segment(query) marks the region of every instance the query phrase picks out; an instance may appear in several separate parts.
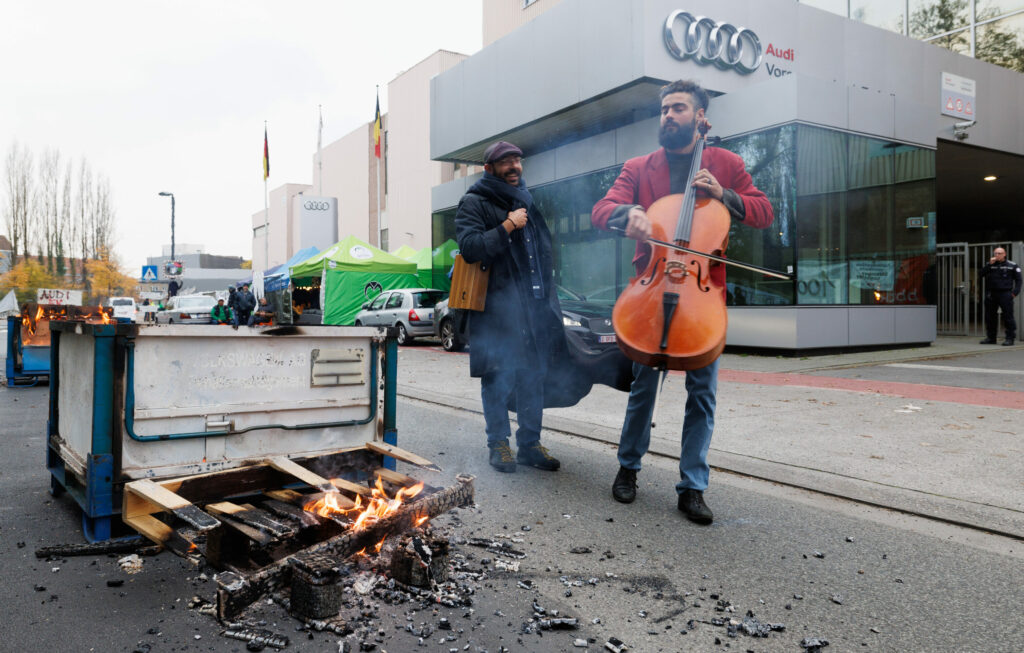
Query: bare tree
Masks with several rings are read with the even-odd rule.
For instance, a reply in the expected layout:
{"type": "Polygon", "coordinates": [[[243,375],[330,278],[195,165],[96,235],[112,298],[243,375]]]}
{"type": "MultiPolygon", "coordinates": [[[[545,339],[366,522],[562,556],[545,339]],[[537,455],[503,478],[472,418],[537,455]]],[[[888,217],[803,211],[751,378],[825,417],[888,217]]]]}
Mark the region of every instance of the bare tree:
{"type": "MultiPolygon", "coordinates": [[[[68,271],[65,264],[66,258],[71,251],[68,241],[70,237],[72,226],[73,167],[72,161],[68,160],[65,166],[61,182],[61,195],[58,215],[55,251],[56,259],[56,273],[61,280],[68,271]]],[[[72,277],[75,271],[71,269],[72,277]]]]}
{"type": "Polygon", "coordinates": [[[30,242],[29,228],[33,209],[34,190],[33,159],[30,151],[16,142],[10,146],[5,162],[5,182],[7,193],[7,201],[3,211],[12,246],[15,263],[19,253],[27,258],[30,242]]]}
{"type": "Polygon", "coordinates": [[[83,286],[89,292],[88,277],[85,272],[84,264],[87,259],[91,258],[94,250],[91,238],[91,218],[94,208],[92,181],[92,171],[84,157],[80,163],[77,179],[77,187],[75,196],[73,220],[74,232],[74,241],[72,246],[82,263],[82,278],[83,286]]]}
{"type": "Polygon", "coordinates": [[[54,253],[56,242],[57,224],[59,219],[61,156],[57,149],[46,149],[39,160],[39,182],[36,187],[37,195],[35,218],[36,241],[39,247],[40,254],[45,254],[45,264],[50,275],[54,272],[54,253]]]}

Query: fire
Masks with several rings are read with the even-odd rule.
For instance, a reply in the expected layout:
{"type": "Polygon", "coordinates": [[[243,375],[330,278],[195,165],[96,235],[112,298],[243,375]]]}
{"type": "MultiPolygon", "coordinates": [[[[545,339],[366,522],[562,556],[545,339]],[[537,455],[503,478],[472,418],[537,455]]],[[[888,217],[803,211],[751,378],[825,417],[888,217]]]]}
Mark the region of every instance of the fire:
{"type": "Polygon", "coordinates": [[[414,525],[417,527],[429,520],[429,516],[425,515],[417,519],[414,525]]]}
{"type": "Polygon", "coordinates": [[[37,311],[35,318],[36,323],[37,322],[44,316],[44,312],[42,307],[40,306],[37,311]]]}
{"type": "Polygon", "coordinates": [[[110,323],[110,319],[109,315],[105,312],[101,312],[102,322],[104,324],[108,324],[110,323]]]}
{"type": "MultiPolygon", "coordinates": [[[[356,532],[363,531],[378,521],[392,515],[406,502],[421,493],[425,485],[421,482],[408,488],[404,487],[397,491],[394,497],[388,497],[381,478],[377,476],[375,485],[369,498],[359,495],[355,498],[355,506],[348,509],[342,508],[338,502],[336,493],[327,493],[320,499],[306,506],[305,510],[327,517],[334,515],[343,515],[353,520],[352,529],[356,532]]],[[[378,552],[383,544],[383,540],[375,547],[378,552]]],[[[426,517],[420,519],[416,525],[426,521],[426,517]]]]}

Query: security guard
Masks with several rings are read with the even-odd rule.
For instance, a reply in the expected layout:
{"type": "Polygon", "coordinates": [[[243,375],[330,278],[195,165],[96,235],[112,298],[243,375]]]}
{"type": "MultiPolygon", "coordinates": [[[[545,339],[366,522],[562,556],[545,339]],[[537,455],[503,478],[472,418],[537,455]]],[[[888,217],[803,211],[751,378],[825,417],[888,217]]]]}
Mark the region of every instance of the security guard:
{"type": "Polygon", "coordinates": [[[1006,259],[1006,250],[1000,247],[994,250],[992,258],[982,267],[981,276],[985,283],[985,317],[987,336],[980,344],[996,344],[997,326],[997,311],[1002,311],[1005,334],[1004,346],[1013,346],[1016,335],[1016,326],[1013,310],[1013,299],[1019,295],[1022,287],[1022,273],[1019,265],[1006,259]]]}

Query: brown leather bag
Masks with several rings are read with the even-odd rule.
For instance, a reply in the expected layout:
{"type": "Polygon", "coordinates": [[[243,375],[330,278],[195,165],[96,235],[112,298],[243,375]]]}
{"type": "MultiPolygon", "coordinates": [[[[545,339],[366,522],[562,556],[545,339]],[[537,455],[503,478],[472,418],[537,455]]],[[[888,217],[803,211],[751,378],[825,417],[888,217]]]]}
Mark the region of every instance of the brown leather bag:
{"type": "Polygon", "coordinates": [[[484,311],[490,270],[482,266],[480,262],[470,264],[465,261],[461,255],[456,255],[453,269],[451,290],[449,296],[449,308],[477,311],[484,311]]]}

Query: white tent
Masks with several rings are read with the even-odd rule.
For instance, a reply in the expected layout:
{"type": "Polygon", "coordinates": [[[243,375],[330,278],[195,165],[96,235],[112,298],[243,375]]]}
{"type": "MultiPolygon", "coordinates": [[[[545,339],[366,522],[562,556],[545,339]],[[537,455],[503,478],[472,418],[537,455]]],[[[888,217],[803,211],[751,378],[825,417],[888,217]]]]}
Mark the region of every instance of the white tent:
{"type": "Polygon", "coordinates": [[[10,315],[15,315],[20,314],[20,310],[18,304],[14,291],[12,289],[0,302],[0,318],[5,318],[10,315]]]}

